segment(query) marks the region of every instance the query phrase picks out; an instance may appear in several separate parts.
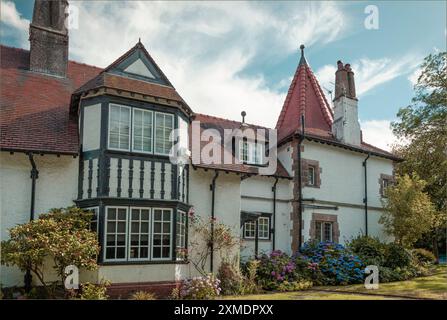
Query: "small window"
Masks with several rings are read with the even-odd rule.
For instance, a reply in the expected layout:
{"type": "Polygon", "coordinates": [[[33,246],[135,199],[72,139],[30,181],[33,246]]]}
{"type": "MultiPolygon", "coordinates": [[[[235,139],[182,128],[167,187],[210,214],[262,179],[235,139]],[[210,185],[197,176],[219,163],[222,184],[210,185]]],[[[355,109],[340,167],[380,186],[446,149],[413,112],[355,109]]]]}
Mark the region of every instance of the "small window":
{"type": "Polygon", "coordinates": [[[255,221],[246,221],[244,225],[244,238],[250,239],[254,239],[256,234],[256,225],[255,221]]]}
{"type": "Polygon", "coordinates": [[[333,226],[332,222],[326,222],[316,221],[315,230],[316,240],[322,242],[332,242],[333,240],[333,226]]]}
{"type": "Polygon", "coordinates": [[[174,118],[172,114],[169,114],[157,112],[155,114],[155,153],[163,155],[169,155],[171,151],[173,145],[173,141],[170,140],[170,136],[172,131],[174,127],[174,118]]]}
{"type": "Polygon", "coordinates": [[[308,169],[308,177],[307,184],[310,186],[315,186],[315,180],[316,182],[315,175],[315,167],[313,166],[309,166],[308,169]]]}
{"type": "Polygon", "coordinates": [[[270,219],[267,217],[260,217],[258,220],[258,238],[261,239],[269,239],[270,231],[270,219]]]}
{"type": "Polygon", "coordinates": [[[240,141],[239,144],[239,158],[241,162],[249,164],[263,164],[264,160],[264,147],[263,143],[257,143],[245,141],[240,141]]]}
{"type": "Polygon", "coordinates": [[[109,108],[109,148],[112,149],[129,151],[130,147],[130,109],[129,107],[111,104],[109,108]]]}

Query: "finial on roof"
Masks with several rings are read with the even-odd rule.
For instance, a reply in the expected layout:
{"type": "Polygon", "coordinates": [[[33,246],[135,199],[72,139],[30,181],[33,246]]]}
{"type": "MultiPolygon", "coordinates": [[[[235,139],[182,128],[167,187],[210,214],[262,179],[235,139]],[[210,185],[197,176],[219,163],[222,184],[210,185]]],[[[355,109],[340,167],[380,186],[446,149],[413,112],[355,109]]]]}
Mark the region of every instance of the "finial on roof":
{"type": "Polygon", "coordinates": [[[304,55],[304,49],[305,47],[302,43],[300,46],[301,53],[301,57],[300,60],[299,65],[303,64],[307,65],[307,62],[304,55]]]}
{"type": "Polygon", "coordinates": [[[139,37],[138,43],[141,44],[141,38],[139,37]]]}
{"type": "Polygon", "coordinates": [[[245,122],[245,120],[246,112],[244,111],[241,112],[242,120],[242,124],[246,123],[245,122]]]}

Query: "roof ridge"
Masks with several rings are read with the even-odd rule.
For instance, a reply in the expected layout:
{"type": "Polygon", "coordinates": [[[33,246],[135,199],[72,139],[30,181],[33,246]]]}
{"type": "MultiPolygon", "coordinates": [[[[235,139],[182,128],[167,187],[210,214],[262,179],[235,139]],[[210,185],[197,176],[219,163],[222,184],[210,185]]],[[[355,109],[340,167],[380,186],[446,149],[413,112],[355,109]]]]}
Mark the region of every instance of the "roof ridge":
{"type": "MultiPolygon", "coordinates": [[[[219,117],[211,115],[200,113],[195,112],[194,115],[198,115],[207,117],[219,120],[222,120],[239,124],[243,124],[241,123],[243,122],[230,119],[219,117]]],[[[272,129],[267,127],[255,124],[246,123],[247,125],[251,126],[260,127],[258,128],[272,129]]]]}

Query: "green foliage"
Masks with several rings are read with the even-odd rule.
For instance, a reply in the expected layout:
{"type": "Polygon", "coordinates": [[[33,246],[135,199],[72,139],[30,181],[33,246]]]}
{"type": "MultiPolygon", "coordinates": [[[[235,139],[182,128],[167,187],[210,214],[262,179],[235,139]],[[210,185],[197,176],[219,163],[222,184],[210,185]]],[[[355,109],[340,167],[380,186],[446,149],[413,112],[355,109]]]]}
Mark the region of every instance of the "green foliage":
{"type": "Polygon", "coordinates": [[[101,283],[99,284],[85,283],[81,285],[81,293],[79,297],[82,300],[107,300],[109,296],[107,294],[107,287],[111,285],[109,281],[101,281],[101,283]]]}
{"type": "Polygon", "coordinates": [[[379,223],[383,224],[386,233],[395,237],[395,240],[406,247],[410,247],[425,233],[433,228],[436,222],[436,213],[433,205],[428,195],[423,191],[426,184],[425,181],[421,180],[417,177],[411,178],[407,175],[397,177],[396,185],[387,188],[386,193],[387,199],[383,201],[385,212],[380,216],[379,223]]]}
{"type": "Polygon", "coordinates": [[[9,230],[10,234],[10,239],[1,243],[1,263],[8,266],[16,266],[24,272],[29,268],[36,276],[42,285],[48,290],[47,284],[44,278],[43,268],[44,262],[46,257],[50,257],[53,261],[55,269],[63,284],[65,277],[64,271],[66,266],[75,265],[79,268],[83,268],[91,270],[97,268],[96,257],[99,252],[99,245],[97,240],[96,233],[90,231],[88,228],[91,217],[91,214],[83,212],[82,210],[74,207],[70,207],[65,209],[53,209],[47,214],[42,214],[39,219],[17,226],[9,230]]]}
{"type": "Polygon", "coordinates": [[[366,236],[360,235],[351,240],[347,245],[352,252],[359,256],[365,265],[375,265],[380,266],[384,264],[385,260],[385,255],[386,245],[377,238],[366,236]]]}
{"type": "Polygon", "coordinates": [[[220,286],[222,290],[222,294],[230,295],[233,294],[235,295],[243,293],[244,283],[244,278],[238,266],[234,263],[226,262],[222,262],[219,269],[217,276],[221,281],[220,286]]]}
{"type": "Polygon", "coordinates": [[[242,289],[242,294],[252,294],[257,293],[261,291],[261,289],[257,282],[257,275],[260,262],[259,260],[252,260],[245,263],[243,270],[244,279],[242,289]]]}
{"type": "Polygon", "coordinates": [[[412,262],[412,257],[410,251],[400,245],[396,243],[390,243],[386,245],[385,256],[384,266],[390,268],[394,269],[399,268],[406,268],[411,266],[412,262]]]}
{"type": "Polygon", "coordinates": [[[295,271],[295,265],[292,258],[285,253],[279,250],[275,250],[268,255],[262,255],[259,261],[260,261],[258,271],[258,281],[263,288],[267,290],[276,290],[281,283],[285,281],[290,282],[297,280],[297,274],[293,271],[295,271]]]}
{"type": "Polygon", "coordinates": [[[436,258],[433,253],[425,249],[419,248],[417,249],[413,249],[411,252],[413,256],[417,261],[418,263],[422,265],[427,264],[431,264],[435,263],[436,259],[436,258]]]}
{"type": "Polygon", "coordinates": [[[156,297],[154,293],[143,291],[136,291],[131,297],[132,300],[156,300],[156,297]]]}
{"type": "Polygon", "coordinates": [[[290,282],[286,280],[287,281],[284,281],[278,285],[277,290],[282,292],[293,291],[298,291],[310,289],[313,285],[312,281],[304,280],[294,281],[290,282]]]}

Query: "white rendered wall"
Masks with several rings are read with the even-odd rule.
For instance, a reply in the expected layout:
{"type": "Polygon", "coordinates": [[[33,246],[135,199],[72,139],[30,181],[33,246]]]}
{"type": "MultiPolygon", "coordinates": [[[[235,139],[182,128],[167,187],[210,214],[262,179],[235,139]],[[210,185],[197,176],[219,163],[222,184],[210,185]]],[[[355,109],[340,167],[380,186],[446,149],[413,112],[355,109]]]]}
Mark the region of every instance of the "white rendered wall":
{"type": "MultiPolygon", "coordinates": [[[[15,153],[12,155],[6,152],[0,152],[0,233],[1,240],[5,240],[9,238],[8,230],[18,224],[26,223],[30,217],[31,181],[30,175],[31,165],[26,155],[22,153],[15,153]]],[[[71,156],[60,156],[59,158],[55,155],[35,155],[34,157],[39,174],[36,184],[35,203],[35,217],[38,217],[39,213],[46,213],[50,208],[66,207],[74,204],[73,200],[77,198],[78,174],[78,165],[79,159],[71,156]]],[[[5,287],[16,285],[23,285],[23,275],[17,268],[11,268],[0,265],[0,283],[5,287]]]]}

